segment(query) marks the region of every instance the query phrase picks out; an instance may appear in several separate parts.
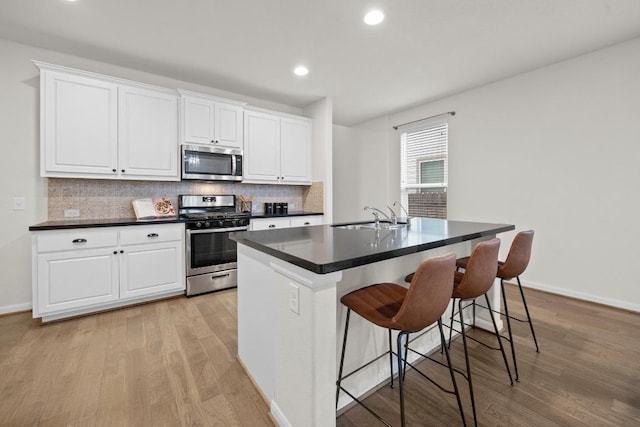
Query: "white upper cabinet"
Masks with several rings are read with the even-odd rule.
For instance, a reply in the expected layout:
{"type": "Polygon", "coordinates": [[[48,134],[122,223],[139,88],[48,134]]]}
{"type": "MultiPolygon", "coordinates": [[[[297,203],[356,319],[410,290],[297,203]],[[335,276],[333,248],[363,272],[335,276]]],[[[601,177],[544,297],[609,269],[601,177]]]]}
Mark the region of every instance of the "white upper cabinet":
{"type": "Polygon", "coordinates": [[[310,119],[287,116],[247,110],[245,114],[245,152],[244,161],[245,169],[243,182],[253,183],[311,184],[311,159],[312,137],[312,124],[310,119]]]}
{"type": "Polygon", "coordinates": [[[116,173],[117,163],[117,85],[93,78],[51,71],[43,71],[41,75],[41,176],[66,176],[66,174],[103,174],[112,175],[116,173]]]}
{"type": "Polygon", "coordinates": [[[210,144],[241,149],[243,148],[243,103],[226,102],[219,99],[180,89],[182,109],[182,143],[210,144]]]}
{"type": "Polygon", "coordinates": [[[33,61],[41,71],[41,177],[52,177],[153,180],[179,181],[178,154],[178,114],[177,93],[171,90],[144,85],[100,75],[33,61]]]}
{"type": "Polygon", "coordinates": [[[311,183],[311,145],[312,137],[311,133],[312,129],[310,121],[287,118],[281,118],[281,178],[284,183],[311,183]]]}
{"type": "Polygon", "coordinates": [[[176,95],[142,88],[121,86],[118,93],[119,119],[119,165],[121,174],[129,176],[163,177],[174,178],[178,176],[178,152],[176,140],[177,134],[177,114],[178,108],[176,95]]]}
{"type": "Polygon", "coordinates": [[[280,119],[278,116],[252,111],[245,111],[245,144],[244,167],[244,181],[269,182],[279,182],[280,172],[280,119]]]}

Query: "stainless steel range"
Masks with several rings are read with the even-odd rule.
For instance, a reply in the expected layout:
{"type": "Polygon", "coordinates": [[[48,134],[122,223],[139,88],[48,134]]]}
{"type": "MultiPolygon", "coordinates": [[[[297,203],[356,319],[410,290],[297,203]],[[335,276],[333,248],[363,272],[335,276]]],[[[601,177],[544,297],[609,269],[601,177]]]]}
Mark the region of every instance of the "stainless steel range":
{"type": "Polygon", "coordinates": [[[229,232],[248,230],[250,214],[237,212],[235,195],[179,195],[179,217],[185,221],[186,233],[186,295],[191,296],[237,286],[237,243],[229,238],[229,232]]]}

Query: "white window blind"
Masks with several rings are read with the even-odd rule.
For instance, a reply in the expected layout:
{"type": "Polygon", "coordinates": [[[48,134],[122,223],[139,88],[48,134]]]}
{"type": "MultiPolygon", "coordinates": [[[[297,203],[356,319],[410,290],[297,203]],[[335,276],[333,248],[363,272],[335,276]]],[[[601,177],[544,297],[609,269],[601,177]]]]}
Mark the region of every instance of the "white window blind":
{"type": "Polygon", "coordinates": [[[409,213],[415,216],[446,217],[446,191],[448,183],[448,123],[437,123],[401,132],[401,190],[403,202],[408,207],[409,213]]]}

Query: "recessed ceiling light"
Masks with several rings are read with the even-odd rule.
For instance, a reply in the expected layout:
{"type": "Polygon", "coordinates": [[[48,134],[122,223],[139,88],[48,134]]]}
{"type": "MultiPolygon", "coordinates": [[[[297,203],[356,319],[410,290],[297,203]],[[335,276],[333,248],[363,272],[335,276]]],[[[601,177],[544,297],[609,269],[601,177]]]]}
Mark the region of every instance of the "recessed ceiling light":
{"type": "Polygon", "coordinates": [[[299,76],[304,76],[308,74],[309,72],[308,68],[304,66],[298,66],[294,69],[294,73],[299,76]]]}
{"type": "Polygon", "coordinates": [[[384,15],[381,11],[377,10],[373,10],[369,12],[364,16],[364,22],[369,25],[376,25],[380,23],[384,20],[384,15]]]}

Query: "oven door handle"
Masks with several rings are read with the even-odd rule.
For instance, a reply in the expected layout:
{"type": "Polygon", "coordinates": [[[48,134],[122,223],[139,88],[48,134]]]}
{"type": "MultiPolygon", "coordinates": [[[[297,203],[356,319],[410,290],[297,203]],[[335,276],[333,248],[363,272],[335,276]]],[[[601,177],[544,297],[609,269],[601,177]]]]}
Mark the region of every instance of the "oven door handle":
{"type": "Polygon", "coordinates": [[[237,227],[225,228],[215,229],[193,230],[187,230],[187,233],[192,234],[216,233],[230,232],[239,231],[247,231],[248,227],[244,226],[242,227],[237,227]]]}

